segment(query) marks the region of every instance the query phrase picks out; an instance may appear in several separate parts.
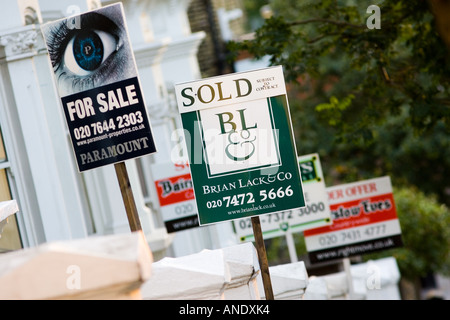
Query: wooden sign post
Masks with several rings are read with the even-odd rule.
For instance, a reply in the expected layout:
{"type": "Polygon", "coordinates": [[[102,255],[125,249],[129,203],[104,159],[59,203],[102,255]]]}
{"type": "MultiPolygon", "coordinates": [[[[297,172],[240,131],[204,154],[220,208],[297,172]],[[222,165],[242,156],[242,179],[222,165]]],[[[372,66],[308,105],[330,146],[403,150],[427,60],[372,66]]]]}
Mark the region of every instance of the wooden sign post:
{"type": "Polygon", "coordinates": [[[266,300],[274,300],[274,298],[271,281],[268,262],[263,236],[262,235],[261,224],[259,216],[256,216],[251,218],[256,247],[258,255],[258,259],[260,266],[261,273],[263,284],[266,300]]]}
{"type": "Polygon", "coordinates": [[[134,198],[131,187],[125,163],[120,161],[119,163],[114,164],[120,188],[124,204],[126,210],[127,216],[131,231],[133,232],[142,230],[138,213],[134,198]]]}

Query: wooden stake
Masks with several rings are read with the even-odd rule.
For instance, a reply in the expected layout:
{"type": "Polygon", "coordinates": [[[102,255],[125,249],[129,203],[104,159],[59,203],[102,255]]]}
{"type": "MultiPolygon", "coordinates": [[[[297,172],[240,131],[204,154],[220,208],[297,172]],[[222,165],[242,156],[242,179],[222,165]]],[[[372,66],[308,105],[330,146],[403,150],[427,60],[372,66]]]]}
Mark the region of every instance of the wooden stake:
{"type": "Polygon", "coordinates": [[[264,241],[261,228],[261,224],[259,216],[256,216],[251,218],[253,230],[260,267],[261,273],[265,294],[266,300],[274,300],[274,298],[271,281],[268,262],[264,241]]]}
{"type": "Polygon", "coordinates": [[[131,187],[127,171],[126,166],[124,162],[120,162],[115,164],[116,175],[118,179],[121,192],[127,215],[127,216],[131,231],[133,232],[142,230],[139,218],[137,209],[131,187]]]}

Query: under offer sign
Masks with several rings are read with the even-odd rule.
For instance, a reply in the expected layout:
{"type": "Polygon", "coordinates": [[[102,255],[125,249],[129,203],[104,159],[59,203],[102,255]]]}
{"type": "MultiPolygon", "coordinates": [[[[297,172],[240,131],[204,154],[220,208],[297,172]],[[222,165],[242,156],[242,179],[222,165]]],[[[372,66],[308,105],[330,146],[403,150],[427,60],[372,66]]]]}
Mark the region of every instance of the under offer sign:
{"type": "Polygon", "coordinates": [[[402,245],[400,224],[397,217],[390,178],[386,176],[327,188],[328,198],[333,221],[332,225],[304,231],[305,240],[310,260],[313,263],[343,258],[397,247],[402,245]]]}
{"type": "Polygon", "coordinates": [[[175,85],[178,106],[183,124],[200,225],[304,207],[305,203],[297,159],[282,67],[275,67],[227,75],[175,85]]]}

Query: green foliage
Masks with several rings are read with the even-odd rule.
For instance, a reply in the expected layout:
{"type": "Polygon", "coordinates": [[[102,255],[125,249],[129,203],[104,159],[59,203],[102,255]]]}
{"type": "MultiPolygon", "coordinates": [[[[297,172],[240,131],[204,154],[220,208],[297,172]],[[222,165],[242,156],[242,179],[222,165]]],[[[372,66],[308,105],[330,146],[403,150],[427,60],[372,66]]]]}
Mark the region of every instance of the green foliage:
{"type": "Polygon", "coordinates": [[[355,95],[351,94],[346,97],[340,101],[334,96],[331,97],[329,103],[323,103],[316,106],[316,111],[320,112],[324,112],[324,111],[328,112],[332,114],[329,118],[329,122],[328,122],[331,126],[335,126],[339,124],[342,120],[342,112],[346,110],[351,104],[353,99],[355,95]]]}
{"type": "MultiPolygon", "coordinates": [[[[316,81],[312,89],[320,94],[323,103],[333,97],[354,95],[352,102],[341,115],[345,121],[354,123],[356,126],[339,126],[337,133],[342,137],[359,139],[361,133],[357,128],[365,127],[383,122],[386,117],[397,114],[404,105],[409,105],[408,123],[419,133],[432,129],[437,122],[442,121],[449,129],[450,107],[449,91],[450,87],[450,72],[449,55],[434,26],[434,20],[426,1],[377,1],[381,9],[381,29],[369,29],[366,25],[367,14],[366,9],[374,1],[311,1],[304,4],[293,4],[291,0],[273,0],[272,5],[276,14],[255,32],[255,39],[238,43],[231,43],[229,48],[233,51],[245,50],[251,53],[257,59],[269,54],[271,65],[284,65],[287,81],[304,86],[305,77],[316,81]],[[337,81],[327,90],[316,85],[333,75],[337,81]]],[[[326,119],[334,118],[334,114],[327,112],[326,119]]]]}
{"type": "Polygon", "coordinates": [[[379,254],[367,255],[365,259],[378,258],[381,256],[391,255],[395,257],[399,266],[402,276],[412,279],[420,276],[424,276],[431,272],[439,272],[446,275],[450,275],[450,230],[448,227],[450,224],[450,210],[444,205],[439,204],[434,197],[426,196],[414,187],[394,189],[394,198],[399,219],[401,225],[404,247],[390,250],[379,254]]]}

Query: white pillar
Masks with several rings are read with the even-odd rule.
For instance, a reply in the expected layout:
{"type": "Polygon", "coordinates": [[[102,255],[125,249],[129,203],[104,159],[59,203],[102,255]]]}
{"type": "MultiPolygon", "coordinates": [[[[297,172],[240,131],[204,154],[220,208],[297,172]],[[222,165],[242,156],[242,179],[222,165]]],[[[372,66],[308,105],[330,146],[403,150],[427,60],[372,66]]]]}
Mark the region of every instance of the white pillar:
{"type": "Polygon", "coordinates": [[[42,39],[37,26],[31,25],[15,28],[9,33],[0,36],[0,44],[4,47],[6,68],[9,79],[4,80],[9,82],[12,92],[7,93],[14,102],[20,127],[22,131],[26,154],[20,155],[27,157],[38,204],[38,208],[34,208],[33,214],[40,214],[45,235],[47,241],[82,237],[86,235],[85,221],[78,201],[72,201],[79,196],[79,192],[74,185],[75,179],[74,175],[75,171],[69,157],[70,150],[65,139],[65,130],[55,133],[57,129],[63,130],[60,115],[60,106],[54,98],[54,89],[51,82],[41,81],[51,79],[42,39]]]}

